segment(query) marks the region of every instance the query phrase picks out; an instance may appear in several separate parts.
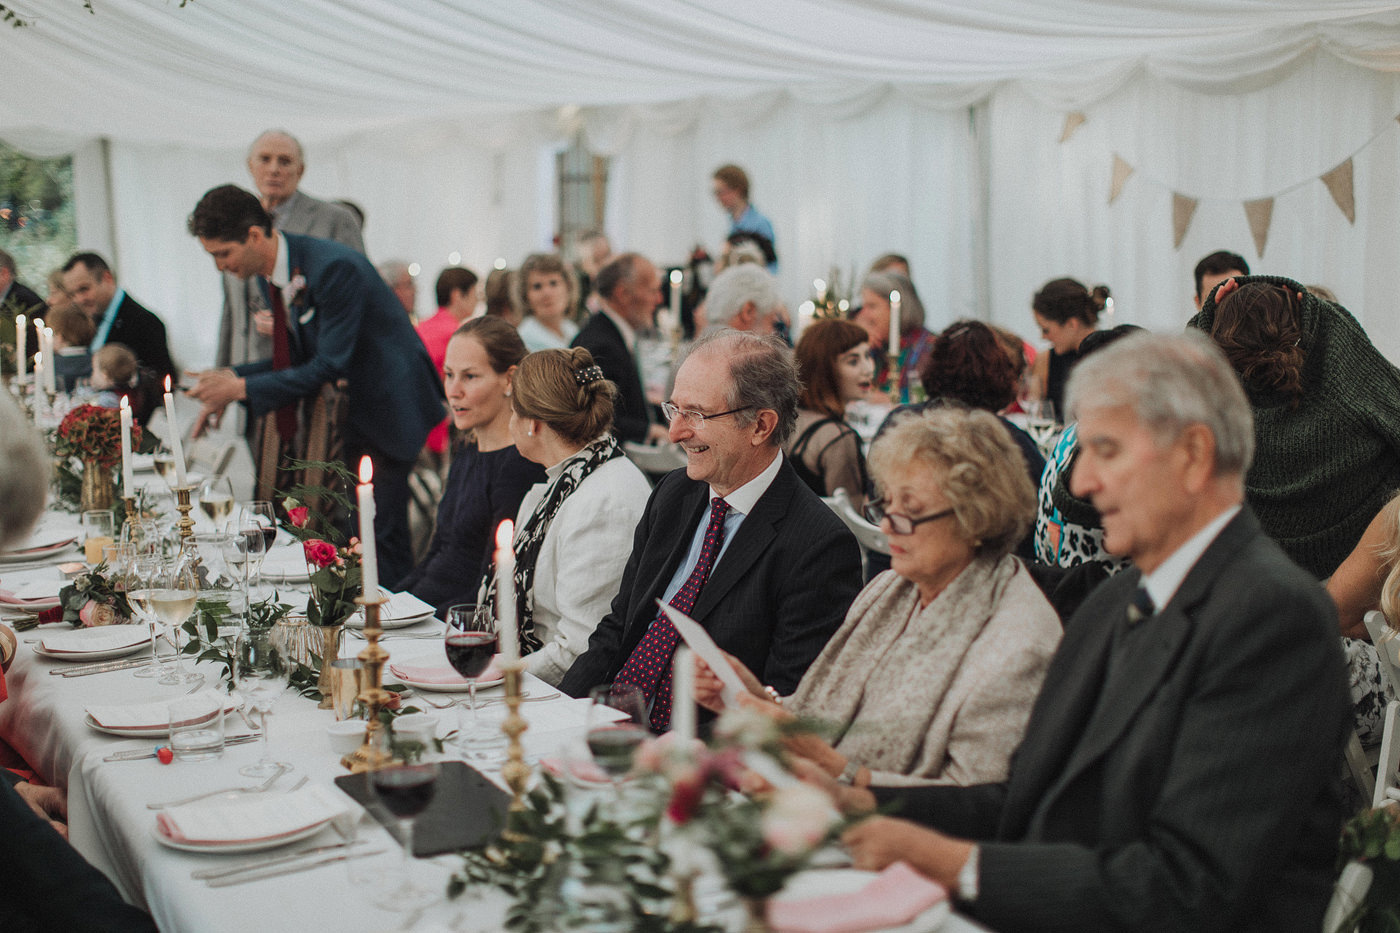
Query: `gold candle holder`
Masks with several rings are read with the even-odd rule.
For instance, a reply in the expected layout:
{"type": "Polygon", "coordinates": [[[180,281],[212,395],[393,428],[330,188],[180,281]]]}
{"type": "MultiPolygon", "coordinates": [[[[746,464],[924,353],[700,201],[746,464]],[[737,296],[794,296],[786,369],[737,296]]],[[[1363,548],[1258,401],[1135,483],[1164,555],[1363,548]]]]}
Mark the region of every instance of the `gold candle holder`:
{"type": "Polygon", "coordinates": [[[503,837],[510,841],[523,841],[527,837],[512,826],[516,821],[515,814],[525,811],[524,797],[531,772],[530,766],[525,763],[523,749],[520,737],[528,728],[528,723],[519,711],[522,698],[521,683],[525,664],[522,659],[500,665],[505,681],[505,700],[508,711],[501,728],[508,738],[507,756],[501,771],[502,779],[511,790],[512,796],[503,837]]]}
{"type": "Polygon", "coordinates": [[[367,720],[364,742],[359,749],[341,759],[341,764],[355,774],[380,768],[392,760],[392,755],[384,746],[379,734],[382,728],[378,713],[390,700],[390,693],[382,688],[382,669],[390,654],[378,644],[383,631],[380,621],[381,607],[388,601],[381,597],[371,601],[362,596],[354,600],[365,610],[365,626],[363,632],[367,645],[358,657],[362,664],[364,688],[357,698],[365,704],[367,720]]]}
{"type": "Polygon", "coordinates": [[[193,538],[194,521],[190,516],[192,505],[191,499],[193,487],[186,485],[173,487],[173,491],[176,495],[176,507],[181,516],[177,523],[178,532],[183,542],[193,538]]]}
{"type": "Polygon", "coordinates": [[[129,496],[124,496],[123,500],[126,522],[133,523],[138,520],[135,497],[129,496]]]}

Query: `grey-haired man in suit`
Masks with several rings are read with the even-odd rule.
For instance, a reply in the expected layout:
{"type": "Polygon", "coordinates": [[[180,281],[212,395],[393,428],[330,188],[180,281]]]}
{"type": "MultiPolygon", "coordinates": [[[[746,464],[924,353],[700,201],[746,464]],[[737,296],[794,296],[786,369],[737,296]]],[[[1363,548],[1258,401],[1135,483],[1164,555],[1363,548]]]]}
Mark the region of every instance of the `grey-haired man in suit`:
{"type": "MultiPolygon", "coordinates": [[[[274,129],[260,134],[249,148],[247,166],[263,206],[272,216],[275,228],[280,231],[336,241],[364,253],[360,221],[353,212],[340,204],[317,199],[299,191],[299,184],[305,169],[304,151],[299,141],[285,131],[274,129]]],[[[271,315],[260,290],[252,281],[225,274],[223,278],[224,299],[216,366],[223,367],[268,359],[272,356],[271,315]]]]}
{"type": "Polygon", "coordinates": [[[1328,900],[1342,810],[1338,773],[1351,712],[1333,605],[1321,587],[1264,534],[1244,499],[1243,478],[1254,452],[1251,411],[1240,384],[1220,350],[1200,335],[1143,335],[1124,339],[1079,363],[1069,385],[1068,406],[1078,419],[1079,454],[1070,483],[1075,494],[1091,500],[1104,519],[1105,547],[1136,565],[1101,585],[1070,619],[1006,781],[995,785],[839,792],[852,804],[897,799],[904,815],[934,829],[890,817],[866,821],[846,834],[857,867],[875,869],[903,859],[947,886],[974,916],[998,931],[1317,931],[1328,900]]]}

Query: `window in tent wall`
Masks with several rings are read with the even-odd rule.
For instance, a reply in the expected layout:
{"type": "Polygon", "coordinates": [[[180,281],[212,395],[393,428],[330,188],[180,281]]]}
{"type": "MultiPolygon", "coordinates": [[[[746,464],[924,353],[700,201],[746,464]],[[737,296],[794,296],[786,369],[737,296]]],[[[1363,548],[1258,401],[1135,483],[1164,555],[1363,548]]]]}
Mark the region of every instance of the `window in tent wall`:
{"type": "Polygon", "coordinates": [[[558,197],[557,230],[557,244],[567,261],[577,262],[577,247],[582,237],[592,231],[602,231],[604,224],[609,165],[609,159],[594,154],[587,148],[582,132],[576,134],[568,147],[556,155],[556,170],[558,197]]]}
{"type": "MultiPolygon", "coordinates": [[[[73,172],[71,156],[41,159],[32,158],[0,141],[0,249],[12,255],[16,266],[16,279],[43,297],[48,293],[47,278],[51,271],[61,266],[76,250],[76,227],[73,198],[73,172]]],[[[8,303],[0,311],[0,363],[6,375],[14,372],[14,351],[16,339],[14,317],[24,309],[8,307],[8,303]]]]}

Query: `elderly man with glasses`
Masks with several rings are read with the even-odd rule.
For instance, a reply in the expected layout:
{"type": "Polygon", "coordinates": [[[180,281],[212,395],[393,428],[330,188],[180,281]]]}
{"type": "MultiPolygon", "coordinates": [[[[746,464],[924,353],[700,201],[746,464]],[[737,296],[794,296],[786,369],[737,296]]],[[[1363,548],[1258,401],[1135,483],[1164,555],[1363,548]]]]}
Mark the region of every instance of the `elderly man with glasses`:
{"type": "Polygon", "coordinates": [[[617,681],[637,683],[649,699],[651,727],[663,732],[670,723],[672,658],[680,636],[658,612],[658,598],[696,619],[719,645],[781,693],[790,693],[841,622],[861,583],[858,544],[834,514],[799,480],[781,450],[795,423],[798,382],[790,354],[777,340],[727,330],[696,344],[678,370],[672,397],[662,409],[670,423],[669,438],[684,449],[688,466],[665,477],[654,491],[636,531],[632,553],[612,608],[560,685],[565,692],[579,697],[596,685],[617,681]]]}

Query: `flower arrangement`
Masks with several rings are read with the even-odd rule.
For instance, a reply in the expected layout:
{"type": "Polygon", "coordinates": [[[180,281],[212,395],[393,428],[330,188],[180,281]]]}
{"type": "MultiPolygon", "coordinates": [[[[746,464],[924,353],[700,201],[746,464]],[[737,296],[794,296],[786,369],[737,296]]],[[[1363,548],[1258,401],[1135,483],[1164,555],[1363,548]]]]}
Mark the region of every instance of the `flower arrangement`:
{"type": "Polygon", "coordinates": [[[106,562],[98,564],[93,570],[79,574],[72,582],[61,589],[59,594],[60,606],[41,612],[30,621],[16,624],[17,630],[54,622],[66,622],[76,628],[133,623],[134,614],[124,593],[109,576],[106,562]]]}
{"type": "MultiPolygon", "coordinates": [[[[72,409],[62,420],[54,434],[54,453],[61,458],[76,458],[85,462],[92,462],[108,470],[121,463],[121,432],[119,410],[88,404],[72,409]]],[[[141,428],[133,424],[132,429],[133,446],[139,446],[141,428]]]]}
{"type": "MultiPolygon", "coordinates": [[[[347,542],[331,520],[308,504],[313,498],[328,499],[333,505],[348,509],[350,502],[342,493],[328,487],[297,485],[286,493],[281,504],[286,516],[285,528],[301,542],[308,569],[311,591],[306,612],[309,623],[314,626],[340,626],[358,610],[355,600],[363,592],[359,542],[352,538],[347,542]]],[[[340,488],[353,488],[355,478],[340,462],[292,461],[294,470],[319,469],[331,474],[340,488]]]]}
{"type": "Polygon", "coordinates": [[[573,913],[576,928],[587,928],[591,920],[631,930],[699,931],[720,929],[698,923],[688,907],[691,879],[699,873],[719,872],[729,889],[752,910],[781,889],[790,876],[806,867],[815,851],[839,834],[845,824],[823,792],[788,775],[781,765],[783,726],[752,710],[728,710],[717,724],[712,743],[681,744],[670,734],[643,744],[636,752],[627,806],[616,808],[594,801],[582,812],[562,783],[548,773],[526,799],[526,811],[512,814],[511,833],[480,849],[460,853],[464,863],[448,889],[453,898],[474,882],[499,886],[513,897],[506,928],[524,933],[553,928],[562,914],[573,913]],[[767,784],[762,794],[740,795],[737,787],[767,784]]]}

